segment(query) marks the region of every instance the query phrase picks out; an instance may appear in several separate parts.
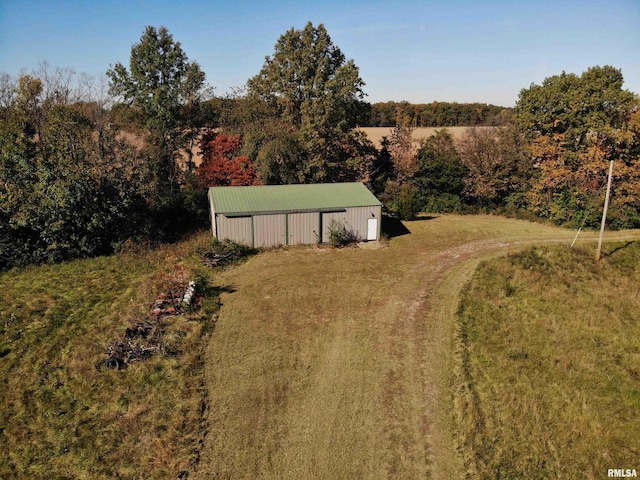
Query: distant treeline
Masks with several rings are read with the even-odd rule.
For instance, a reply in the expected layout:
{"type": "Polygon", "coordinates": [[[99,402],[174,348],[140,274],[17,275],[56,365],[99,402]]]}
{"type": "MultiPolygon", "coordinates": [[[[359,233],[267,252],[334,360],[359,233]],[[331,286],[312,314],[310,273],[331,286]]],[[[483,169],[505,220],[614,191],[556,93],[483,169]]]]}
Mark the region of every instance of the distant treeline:
{"type": "Polygon", "coordinates": [[[429,104],[413,104],[405,101],[399,102],[390,101],[371,104],[367,127],[391,127],[398,125],[417,127],[443,127],[466,126],[495,126],[507,124],[512,116],[512,109],[504,107],[481,103],[467,103],[433,102],[429,104]]]}
{"type": "MultiPolygon", "coordinates": [[[[511,108],[481,103],[434,102],[427,104],[414,104],[406,101],[398,102],[390,101],[370,104],[362,101],[358,106],[356,113],[356,120],[359,126],[366,127],[393,127],[397,125],[416,127],[445,127],[468,126],[506,126],[513,120],[513,109],[511,108]]],[[[236,100],[232,98],[214,98],[204,103],[204,109],[212,119],[220,118],[224,103],[232,103],[236,100]]]]}

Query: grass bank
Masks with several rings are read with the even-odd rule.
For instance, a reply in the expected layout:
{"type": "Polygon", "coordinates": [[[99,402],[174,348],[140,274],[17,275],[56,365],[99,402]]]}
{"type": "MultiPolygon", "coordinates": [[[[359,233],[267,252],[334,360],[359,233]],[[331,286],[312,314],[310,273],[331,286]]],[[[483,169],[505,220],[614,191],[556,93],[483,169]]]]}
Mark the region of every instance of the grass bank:
{"type": "Polygon", "coordinates": [[[570,249],[563,246],[533,248],[482,264],[464,291],[457,315],[459,327],[460,366],[456,396],[460,435],[466,456],[466,466],[472,478],[606,478],[608,468],[637,468],[640,455],[640,387],[640,316],[640,242],[608,244],[605,261],[595,264],[592,250],[570,249]]]}
{"type": "Polygon", "coordinates": [[[197,248],[210,238],[206,235],[172,247],[54,265],[11,270],[0,275],[0,446],[0,478],[49,479],[175,478],[197,462],[197,444],[201,436],[203,412],[206,408],[206,391],[203,384],[203,349],[213,325],[213,314],[217,309],[217,296],[212,291],[197,314],[166,318],[165,342],[172,342],[173,356],[152,356],[118,372],[103,368],[108,345],[123,335],[132,317],[144,317],[169,276],[182,268],[206,282],[211,274],[198,266],[197,248]]]}

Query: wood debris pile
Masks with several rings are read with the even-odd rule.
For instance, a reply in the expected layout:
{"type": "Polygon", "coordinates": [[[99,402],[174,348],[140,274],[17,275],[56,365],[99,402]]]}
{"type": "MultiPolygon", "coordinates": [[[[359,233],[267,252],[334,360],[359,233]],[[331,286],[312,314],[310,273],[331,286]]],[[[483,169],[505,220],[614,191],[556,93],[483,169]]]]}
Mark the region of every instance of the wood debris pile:
{"type": "Polygon", "coordinates": [[[206,266],[213,267],[223,265],[230,262],[235,259],[235,252],[230,252],[222,254],[213,253],[209,252],[204,255],[201,261],[202,264],[206,266]]]}
{"type": "Polygon", "coordinates": [[[130,325],[123,336],[112,343],[108,348],[105,368],[117,370],[124,368],[130,363],[148,358],[155,354],[164,353],[165,347],[163,340],[164,319],[169,316],[185,314],[194,310],[202,298],[197,291],[195,282],[189,281],[183,271],[179,274],[175,274],[170,278],[166,279],[166,286],[153,303],[147,318],[133,318],[129,320],[130,325]]]}

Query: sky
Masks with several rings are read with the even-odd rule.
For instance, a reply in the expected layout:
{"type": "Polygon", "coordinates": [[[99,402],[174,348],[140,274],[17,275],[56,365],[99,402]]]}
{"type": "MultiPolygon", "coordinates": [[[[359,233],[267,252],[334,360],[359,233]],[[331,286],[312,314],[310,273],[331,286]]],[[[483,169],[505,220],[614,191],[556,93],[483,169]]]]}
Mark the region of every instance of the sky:
{"type": "Polygon", "coordinates": [[[315,25],[324,24],[334,44],[359,67],[368,102],[407,101],[412,103],[449,102],[480,102],[510,107],[516,104],[520,90],[563,72],[580,74],[592,66],[611,65],[622,70],[626,89],[640,94],[640,0],[515,0],[313,1],[219,1],[55,0],[0,0],[0,72],[16,75],[35,71],[42,62],[98,77],[118,61],[128,67],[132,45],[138,42],[146,26],[165,26],[182,47],[189,59],[199,63],[216,95],[222,96],[243,85],[260,71],[266,56],[273,54],[276,40],[290,28],[302,29],[309,20],[315,25]]]}

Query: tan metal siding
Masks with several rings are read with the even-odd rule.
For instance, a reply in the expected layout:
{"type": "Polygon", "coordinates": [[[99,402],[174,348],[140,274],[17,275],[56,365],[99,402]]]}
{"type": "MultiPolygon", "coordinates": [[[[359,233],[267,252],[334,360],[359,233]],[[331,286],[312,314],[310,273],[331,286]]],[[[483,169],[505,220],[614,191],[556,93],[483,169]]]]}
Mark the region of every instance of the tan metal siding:
{"type": "MultiPolygon", "coordinates": [[[[329,213],[322,213],[322,243],[329,243],[329,227],[333,219],[334,220],[341,223],[346,221],[346,212],[333,212],[329,213]]],[[[346,228],[350,228],[348,224],[346,228]]]]}
{"type": "Polygon", "coordinates": [[[319,234],[319,227],[320,215],[317,211],[310,213],[292,213],[288,214],[288,245],[307,244],[313,244],[317,243],[319,234]]]}
{"type": "Polygon", "coordinates": [[[219,214],[216,217],[217,223],[218,237],[220,240],[227,239],[250,246],[253,246],[252,224],[252,217],[229,217],[219,214]]]}
{"type": "Polygon", "coordinates": [[[378,224],[377,241],[380,237],[380,229],[381,207],[377,205],[368,207],[355,207],[347,208],[345,212],[322,213],[322,231],[323,229],[322,239],[323,243],[329,242],[329,224],[332,219],[345,224],[347,228],[353,230],[362,240],[366,240],[368,227],[367,222],[369,218],[378,218],[378,224]]]}
{"type": "Polygon", "coordinates": [[[286,229],[287,227],[285,214],[278,214],[274,215],[259,215],[253,216],[254,240],[254,247],[269,247],[279,245],[286,245],[286,229]]]}

